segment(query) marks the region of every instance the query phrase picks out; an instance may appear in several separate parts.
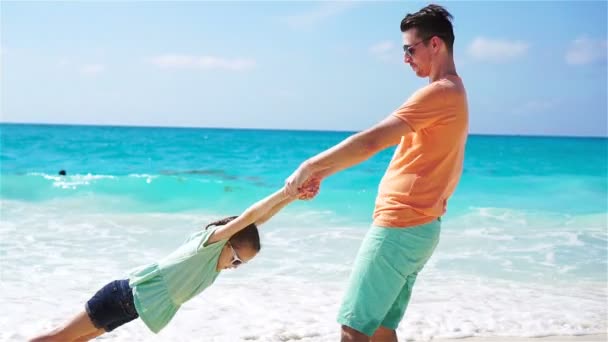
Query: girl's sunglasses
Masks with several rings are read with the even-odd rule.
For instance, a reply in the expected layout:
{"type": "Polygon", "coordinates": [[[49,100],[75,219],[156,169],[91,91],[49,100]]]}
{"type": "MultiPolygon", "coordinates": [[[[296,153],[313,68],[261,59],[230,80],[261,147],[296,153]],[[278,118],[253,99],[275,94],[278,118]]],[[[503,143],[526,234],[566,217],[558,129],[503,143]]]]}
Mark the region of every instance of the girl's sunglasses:
{"type": "Polygon", "coordinates": [[[228,244],[232,252],[232,256],[231,265],[235,267],[237,267],[245,263],[247,263],[241,259],[240,258],[231,244],[228,241],[228,244]]]}

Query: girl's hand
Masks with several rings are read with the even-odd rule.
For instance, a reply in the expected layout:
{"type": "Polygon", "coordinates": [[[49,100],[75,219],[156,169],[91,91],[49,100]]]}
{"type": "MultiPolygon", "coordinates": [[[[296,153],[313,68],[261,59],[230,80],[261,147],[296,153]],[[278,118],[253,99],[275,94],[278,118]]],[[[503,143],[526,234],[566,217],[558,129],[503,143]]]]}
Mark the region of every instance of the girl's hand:
{"type": "Polygon", "coordinates": [[[288,195],[297,197],[299,194],[299,189],[302,188],[305,183],[310,177],[312,172],[308,166],[307,162],[304,162],[286,179],[285,184],[285,191],[288,195]]]}
{"type": "Polygon", "coordinates": [[[320,182],[321,182],[320,178],[315,177],[311,177],[305,181],[298,189],[298,193],[297,197],[301,200],[309,200],[313,198],[318,194],[320,186],[320,182]]]}

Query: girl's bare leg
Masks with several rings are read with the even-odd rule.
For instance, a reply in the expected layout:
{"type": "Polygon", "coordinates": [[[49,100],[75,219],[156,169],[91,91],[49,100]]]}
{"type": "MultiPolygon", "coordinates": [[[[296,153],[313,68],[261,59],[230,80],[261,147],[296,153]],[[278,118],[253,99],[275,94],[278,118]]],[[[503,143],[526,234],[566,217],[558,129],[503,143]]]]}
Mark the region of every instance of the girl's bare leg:
{"type": "Polygon", "coordinates": [[[74,341],[80,338],[94,338],[106,332],[102,329],[99,329],[94,326],[86,312],[83,311],[77,315],[68,323],[63,327],[56,329],[51,332],[32,339],[31,342],[55,342],[53,341],[61,342],[74,341]]]}

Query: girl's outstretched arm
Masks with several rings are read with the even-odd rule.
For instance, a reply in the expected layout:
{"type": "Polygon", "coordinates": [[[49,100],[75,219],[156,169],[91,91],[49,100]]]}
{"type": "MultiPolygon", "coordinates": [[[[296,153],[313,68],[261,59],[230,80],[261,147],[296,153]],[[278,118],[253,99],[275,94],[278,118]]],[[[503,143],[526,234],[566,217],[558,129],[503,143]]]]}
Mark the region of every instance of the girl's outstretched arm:
{"type": "Polygon", "coordinates": [[[259,223],[268,219],[295,198],[288,196],[282,187],[281,189],[252,205],[236,218],[225,225],[217,228],[207,241],[207,244],[211,244],[218,241],[228,239],[233,235],[253,223],[259,223]]]}
{"type": "Polygon", "coordinates": [[[297,198],[292,197],[288,197],[283,200],[277,204],[265,214],[255,222],[258,226],[264,223],[271,218],[278,212],[282,209],[287,205],[297,199],[304,200],[309,200],[315,197],[319,191],[321,177],[311,177],[308,181],[304,183],[300,189],[299,196],[298,194],[297,198]]]}
{"type": "Polygon", "coordinates": [[[296,198],[291,197],[287,197],[278,203],[258,219],[254,222],[258,227],[262,224],[266,222],[287,205],[295,200],[296,198]]]}

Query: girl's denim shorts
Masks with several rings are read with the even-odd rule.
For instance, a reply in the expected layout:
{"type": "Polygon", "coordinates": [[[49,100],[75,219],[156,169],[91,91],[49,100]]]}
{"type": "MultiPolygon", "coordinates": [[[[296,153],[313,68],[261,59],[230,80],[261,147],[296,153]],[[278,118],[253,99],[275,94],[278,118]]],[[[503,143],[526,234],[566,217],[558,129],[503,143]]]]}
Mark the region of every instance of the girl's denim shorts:
{"type": "Polygon", "coordinates": [[[103,287],[86,303],[85,308],[88,315],[95,327],[109,332],[122,325],[139,317],[135,307],[132,291],[128,280],[116,280],[109,283],[103,287]]]}

